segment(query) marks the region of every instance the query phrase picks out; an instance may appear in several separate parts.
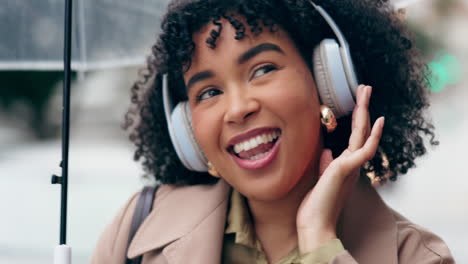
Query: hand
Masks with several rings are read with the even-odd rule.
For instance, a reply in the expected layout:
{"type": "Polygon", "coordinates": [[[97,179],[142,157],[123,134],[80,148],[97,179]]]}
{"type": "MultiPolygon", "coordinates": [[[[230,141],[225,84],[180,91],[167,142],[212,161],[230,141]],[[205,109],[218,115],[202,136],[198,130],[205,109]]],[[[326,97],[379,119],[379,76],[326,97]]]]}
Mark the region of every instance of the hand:
{"type": "Polygon", "coordinates": [[[382,133],[384,122],[383,116],[377,119],[371,131],[370,120],[368,106],[372,88],[369,86],[359,85],[357,93],[357,103],[352,115],[352,131],[350,136],[348,148],[338,157],[334,161],[330,149],[324,149],[320,159],[319,178],[313,189],[306,195],[299,208],[296,219],[297,228],[298,234],[299,246],[301,253],[306,253],[322,245],[328,241],[336,237],[336,226],[339,216],[348,197],[359,177],[360,167],[367,161],[373,158],[377,150],[382,133]]]}

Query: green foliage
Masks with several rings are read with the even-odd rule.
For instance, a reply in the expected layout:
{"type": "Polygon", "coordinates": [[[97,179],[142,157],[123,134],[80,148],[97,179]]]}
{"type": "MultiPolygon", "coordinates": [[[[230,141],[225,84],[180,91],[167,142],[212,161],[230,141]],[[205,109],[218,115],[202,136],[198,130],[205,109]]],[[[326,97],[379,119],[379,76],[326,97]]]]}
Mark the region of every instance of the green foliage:
{"type": "Polygon", "coordinates": [[[434,92],[439,92],[445,89],[448,85],[453,85],[459,82],[461,78],[461,65],[459,59],[455,56],[451,54],[441,52],[436,55],[436,60],[429,63],[430,76],[429,80],[430,86],[430,90],[434,92]]]}

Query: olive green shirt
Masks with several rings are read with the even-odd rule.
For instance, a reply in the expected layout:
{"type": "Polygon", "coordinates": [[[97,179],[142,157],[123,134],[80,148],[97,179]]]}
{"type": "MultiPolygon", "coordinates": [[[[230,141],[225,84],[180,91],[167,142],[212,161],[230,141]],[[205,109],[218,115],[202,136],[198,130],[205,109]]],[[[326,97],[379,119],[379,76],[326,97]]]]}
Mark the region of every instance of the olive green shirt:
{"type": "MultiPolygon", "coordinates": [[[[268,264],[268,262],[264,252],[263,252],[260,241],[256,239],[254,230],[252,226],[250,214],[244,197],[238,192],[233,189],[230,199],[230,205],[227,216],[227,222],[224,239],[222,260],[224,264],[243,263],[268,264]]],[[[301,255],[297,247],[274,264],[309,264],[328,263],[336,256],[344,251],[344,247],[339,239],[333,239],[322,246],[306,254],[301,255]]]]}

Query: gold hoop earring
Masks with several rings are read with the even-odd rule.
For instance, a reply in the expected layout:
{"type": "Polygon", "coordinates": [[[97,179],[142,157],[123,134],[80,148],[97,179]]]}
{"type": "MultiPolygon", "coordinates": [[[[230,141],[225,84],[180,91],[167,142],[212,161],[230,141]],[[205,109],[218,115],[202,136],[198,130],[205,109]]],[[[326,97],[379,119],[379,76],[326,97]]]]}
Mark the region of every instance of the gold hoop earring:
{"type": "Polygon", "coordinates": [[[337,123],[336,118],[333,112],[328,106],[322,105],[320,107],[321,118],[321,122],[322,124],[326,129],[328,133],[329,133],[333,132],[336,128],[338,124],[337,123]]]}
{"type": "Polygon", "coordinates": [[[220,176],[219,172],[218,172],[210,161],[209,160],[207,164],[208,170],[208,172],[211,176],[219,178],[220,176]]]}

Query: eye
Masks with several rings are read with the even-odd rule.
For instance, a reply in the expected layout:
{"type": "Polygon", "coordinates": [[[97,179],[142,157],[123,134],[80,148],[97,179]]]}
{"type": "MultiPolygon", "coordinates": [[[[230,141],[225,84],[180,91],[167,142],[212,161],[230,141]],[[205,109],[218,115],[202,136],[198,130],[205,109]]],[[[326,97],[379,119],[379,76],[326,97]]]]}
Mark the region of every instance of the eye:
{"type": "Polygon", "coordinates": [[[219,89],[211,88],[204,90],[196,97],[196,101],[199,102],[203,100],[205,100],[220,94],[222,93],[219,89]]]}
{"type": "Polygon", "coordinates": [[[266,65],[254,71],[253,75],[251,79],[255,79],[274,70],[278,69],[277,68],[275,65],[269,64],[270,65],[266,65]]]}

